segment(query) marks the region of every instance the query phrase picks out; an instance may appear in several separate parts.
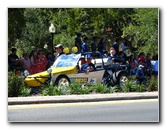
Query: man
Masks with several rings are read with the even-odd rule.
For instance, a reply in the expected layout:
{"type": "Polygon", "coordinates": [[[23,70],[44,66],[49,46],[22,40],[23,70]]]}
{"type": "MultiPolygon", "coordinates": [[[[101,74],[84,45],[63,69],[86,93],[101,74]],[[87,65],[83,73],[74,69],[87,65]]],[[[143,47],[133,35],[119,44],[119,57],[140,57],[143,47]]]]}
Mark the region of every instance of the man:
{"type": "Polygon", "coordinates": [[[91,48],[92,52],[95,52],[97,48],[97,43],[98,37],[96,36],[93,37],[93,42],[91,44],[91,48]]]}
{"type": "Polygon", "coordinates": [[[75,39],[75,45],[78,49],[78,53],[81,53],[82,47],[81,48],[82,43],[81,38],[82,34],[81,33],[77,33],[77,37],[75,39]]]}
{"type": "Polygon", "coordinates": [[[12,48],[11,50],[12,52],[9,56],[8,54],[8,59],[9,71],[12,70],[13,70],[17,67],[20,67],[21,66],[21,62],[16,54],[17,50],[16,48],[12,48]]]}
{"type": "Polygon", "coordinates": [[[89,50],[89,48],[87,44],[88,40],[88,38],[86,37],[84,37],[82,47],[83,52],[88,52],[89,50]]]}
{"type": "Polygon", "coordinates": [[[59,44],[55,46],[55,49],[58,53],[55,58],[55,61],[60,55],[64,54],[63,50],[64,48],[62,44],[59,44]]]}
{"type": "Polygon", "coordinates": [[[90,61],[92,61],[92,56],[89,54],[88,53],[85,57],[86,61],[86,63],[81,66],[81,72],[85,72],[85,74],[89,74],[88,73],[95,70],[96,69],[94,64],[90,61]]]}
{"type": "Polygon", "coordinates": [[[112,46],[115,50],[117,55],[119,54],[119,38],[116,38],[115,41],[112,46]]]}

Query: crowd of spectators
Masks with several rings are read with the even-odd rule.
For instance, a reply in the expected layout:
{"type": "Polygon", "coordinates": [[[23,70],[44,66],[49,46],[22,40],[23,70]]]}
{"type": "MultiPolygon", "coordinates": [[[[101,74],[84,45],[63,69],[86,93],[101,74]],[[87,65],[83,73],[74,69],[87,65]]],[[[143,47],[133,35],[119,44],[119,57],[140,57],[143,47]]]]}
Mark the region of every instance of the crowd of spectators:
{"type": "MultiPolygon", "coordinates": [[[[128,63],[130,67],[130,74],[133,75],[143,76],[146,75],[150,75],[155,74],[153,75],[158,76],[158,55],[150,55],[152,54],[148,53],[145,55],[144,51],[139,54],[133,53],[127,56],[126,51],[128,49],[127,42],[125,39],[121,40],[121,41],[117,38],[110,48],[109,52],[106,51],[104,38],[99,38],[96,36],[93,37],[90,44],[87,37],[82,38],[80,33],[78,33],[76,38],[75,41],[75,45],[78,49],[78,53],[82,52],[93,51],[91,52],[98,51],[103,55],[113,58],[115,57],[121,60],[121,63],[128,62],[128,63]]],[[[56,59],[57,58],[62,54],[64,54],[63,50],[63,46],[61,44],[57,44],[54,49],[58,53],[55,53],[55,55],[50,54],[52,53],[48,53],[45,55],[42,50],[43,49],[36,50],[32,50],[29,56],[25,51],[20,59],[16,54],[17,50],[16,48],[12,48],[11,50],[11,54],[8,55],[8,67],[9,71],[13,71],[16,67],[20,67],[24,70],[28,70],[30,74],[33,74],[44,71],[50,67],[56,59]]]]}

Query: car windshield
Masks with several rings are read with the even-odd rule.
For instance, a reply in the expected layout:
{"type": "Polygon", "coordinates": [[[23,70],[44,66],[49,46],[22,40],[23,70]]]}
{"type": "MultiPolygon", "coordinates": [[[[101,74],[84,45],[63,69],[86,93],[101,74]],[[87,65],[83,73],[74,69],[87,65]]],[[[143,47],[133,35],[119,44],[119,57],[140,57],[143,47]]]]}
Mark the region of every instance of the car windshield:
{"type": "Polygon", "coordinates": [[[57,58],[53,65],[51,66],[55,68],[62,67],[67,67],[76,66],[78,62],[79,58],[80,60],[81,54],[75,54],[73,53],[68,55],[64,54],[57,58]]]}

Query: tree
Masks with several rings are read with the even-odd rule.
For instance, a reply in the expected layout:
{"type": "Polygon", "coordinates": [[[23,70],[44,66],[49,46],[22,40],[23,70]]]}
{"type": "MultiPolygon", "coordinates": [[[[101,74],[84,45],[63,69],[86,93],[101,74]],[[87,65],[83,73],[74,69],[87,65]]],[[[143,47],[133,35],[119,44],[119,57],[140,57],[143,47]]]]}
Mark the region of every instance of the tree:
{"type": "Polygon", "coordinates": [[[139,9],[135,9],[135,13],[131,15],[131,20],[130,24],[126,27],[123,28],[123,37],[127,37],[129,38],[131,42],[133,47],[134,47],[137,52],[142,52],[156,54],[158,53],[158,9],[156,8],[137,8],[139,9]]]}
{"type": "Polygon", "coordinates": [[[13,46],[15,45],[17,39],[20,39],[22,36],[22,30],[25,26],[24,11],[24,9],[22,8],[8,8],[8,43],[9,49],[13,46]]]}

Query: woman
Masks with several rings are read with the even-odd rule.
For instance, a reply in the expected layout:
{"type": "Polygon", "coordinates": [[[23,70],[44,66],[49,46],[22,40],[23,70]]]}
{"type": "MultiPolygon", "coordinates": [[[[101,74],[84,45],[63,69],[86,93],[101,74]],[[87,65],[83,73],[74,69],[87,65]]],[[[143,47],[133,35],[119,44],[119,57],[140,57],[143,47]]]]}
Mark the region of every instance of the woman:
{"type": "Polygon", "coordinates": [[[46,66],[48,63],[47,59],[45,55],[43,55],[42,50],[38,50],[38,56],[40,60],[41,62],[42,60],[42,64],[38,65],[39,72],[44,71],[46,70],[46,66]]]}
{"type": "Polygon", "coordinates": [[[31,65],[31,67],[30,74],[34,74],[39,72],[38,65],[40,65],[44,62],[41,62],[40,58],[38,57],[37,52],[36,50],[32,50],[30,57],[31,65]]]}

